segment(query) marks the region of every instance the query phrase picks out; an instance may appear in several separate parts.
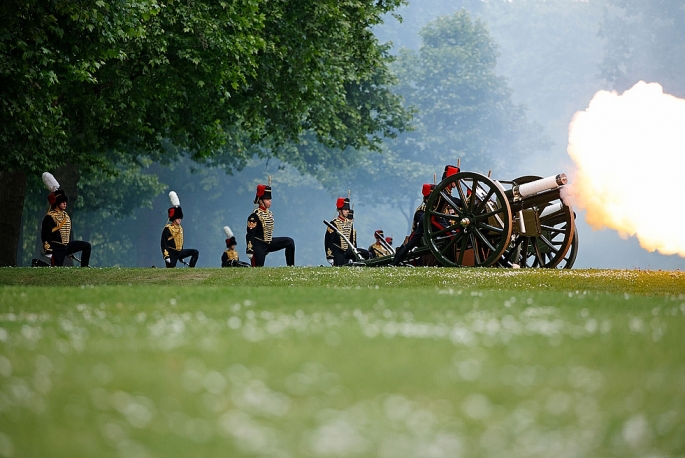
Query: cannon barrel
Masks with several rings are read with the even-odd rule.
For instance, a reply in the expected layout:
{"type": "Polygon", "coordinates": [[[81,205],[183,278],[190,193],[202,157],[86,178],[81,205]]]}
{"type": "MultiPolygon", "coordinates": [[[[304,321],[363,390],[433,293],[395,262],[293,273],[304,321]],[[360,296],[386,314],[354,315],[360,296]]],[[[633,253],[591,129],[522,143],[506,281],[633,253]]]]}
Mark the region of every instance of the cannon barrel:
{"type": "Polygon", "coordinates": [[[512,188],[512,192],[514,200],[522,199],[547,190],[555,189],[568,183],[567,176],[563,173],[561,173],[556,175],[515,186],[512,188]]]}
{"type": "Polygon", "coordinates": [[[552,205],[546,206],[543,210],[539,215],[540,219],[543,219],[549,216],[562,211],[564,206],[563,202],[559,202],[557,203],[552,205]]]}
{"type": "Polygon", "coordinates": [[[557,188],[535,194],[523,199],[514,201],[510,201],[510,204],[512,213],[518,212],[520,210],[530,208],[553,201],[560,198],[561,188],[557,188]]]}
{"type": "Polygon", "coordinates": [[[567,183],[567,177],[563,172],[557,175],[528,182],[520,185],[516,185],[505,192],[511,206],[512,212],[517,212],[521,210],[552,201],[560,198],[560,187],[567,183]]]}

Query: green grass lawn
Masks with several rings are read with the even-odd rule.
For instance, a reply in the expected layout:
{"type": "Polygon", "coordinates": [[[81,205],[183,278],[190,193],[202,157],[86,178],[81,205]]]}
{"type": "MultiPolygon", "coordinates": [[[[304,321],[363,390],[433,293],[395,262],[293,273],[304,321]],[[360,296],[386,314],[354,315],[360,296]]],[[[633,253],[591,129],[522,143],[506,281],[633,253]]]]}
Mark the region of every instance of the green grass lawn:
{"type": "Polygon", "coordinates": [[[381,457],[685,457],[685,272],[582,270],[287,268],[243,269],[58,269],[0,268],[0,457],[381,457]]]}

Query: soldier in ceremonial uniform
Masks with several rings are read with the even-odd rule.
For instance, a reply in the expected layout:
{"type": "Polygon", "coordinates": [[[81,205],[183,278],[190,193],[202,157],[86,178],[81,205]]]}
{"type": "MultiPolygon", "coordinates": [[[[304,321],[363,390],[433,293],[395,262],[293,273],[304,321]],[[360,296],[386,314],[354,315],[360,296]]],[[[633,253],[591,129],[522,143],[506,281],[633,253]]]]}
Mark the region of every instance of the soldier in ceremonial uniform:
{"type": "MultiPolygon", "coordinates": [[[[449,204],[442,195],[436,201],[435,208],[439,209],[439,212],[446,214],[455,214],[455,210],[452,205],[449,204]]],[[[444,229],[450,225],[454,224],[454,221],[449,221],[432,215],[431,220],[433,226],[439,229],[444,229]]],[[[458,166],[450,165],[446,165],[442,176],[442,180],[460,172],[460,168],[458,166]]],[[[453,196],[451,200],[459,206],[463,205],[461,199],[457,196],[453,196]]],[[[453,183],[448,187],[444,189],[452,196],[453,189],[456,187],[456,183],[453,183]]],[[[466,190],[468,194],[470,191],[466,190]]]]}
{"type": "MultiPolygon", "coordinates": [[[[397,248],[395,256],[392,265],[398,266],[413,248],[422,244],[424,229],[423,223],[427,200],[436,185],[427,183],[422,186],[423,203],[416,209],[412,224],[412,232],[404,244],[397,248]]],[[[444,229],[451,225],[449,222],[440,217],[434,215],[430,218],[432,226],[438,229],[444,229]]],[[[459,166],[446,165],[442,176],[442,180],[460,172],[459,166]]],[[[448,206],[443,197],[439,197],[437,201],[436,208],[440,208],[442,213],[445,213],[452,209],[448,206]]],[[[452,188],[447,189],[450,193],[452,188]]],[[[459,199],[455,199],[459,202],[459,199]]]]}
{"type": "Polygon", "coordinates": [[[91,250],[91,244],[84,241],[71,240],[71,220],[66,211],[68,198],[52,174],[45,172],[42,177],[45,184],[51,192],[47,197],[51,207],[42,221],[41,230],[41,238],[45,255],[50,257],[52,266],[63,266],[65,257],[81,251],[80,267],[88,267],[91,250]]]}
{"type": "MultiPolygon", "coordinates": [[[[453,165],[445,165],[445,169],[442,173],[442,178],[443,180],[448,177],[455,175],[460,172],[459,166],[453,165]]],[[[445,202],[441,198],[438,202],[438,208],[442,207],[445,211],[445,202]]],[[[451,194],[452,194],[452,190],[456,185],[456,183],[452,183],[449,187],[445,190],[451,194]]]]}
{"type": "Polygon", "coordinates": [[[247,244],[246,251],[248,258],[250,258],[252,267],[260,267],[264,266],[265,259],[267,254],[273,252],[285,249],[285,259],[288,266],[295,266],[295,244],[293,239],[288,237],[273,237],[274,225],[274,219],[273,214],[270,210],[272,202],[272,190],[270,185],[258,184],[254,202],[256,206],[253,213],[248,216],[246,240],[247,244]]]}
{"type": "Polygon", "coordinates": [[[412,249],[422,244],[423,231],[423,222],[426,205],[426,203],[431,192],[435,187],[436,185],[427,183],[422,186],[423,203],[416,209],[413,219],[412,226],[412,232],[409,236],[404,244],[397,248],[392,264],[392,265],[397,266],[403,261],[412,249]]]}
{"type": "Polygon", "coordinates": [[[330,228],[327,228],[324,241],[326,256],[328,262],[333,266],[342,266],[356,259],[351,246],[348,242],[353,243],[353,220],[348,218],[350,210],[350,202],[349,198],[338,198],[336,202],[336,207],[338,214],[331,222],[345,238],[341,237],[337,232],[330,228]]]}
{"type": "Polygon", "coordinates": [[[223,252],[221,260],[221,267],[252,267],[247,263],[239,261],[239,255],[236,249],[237,242],[234,235],[232,231],[229,226],[224,226],[224,231],[227,237],[226,240],[226,245],[227,249],[223,252]]]}
{"type": "Polygon", "coordinates": [[[189,267],[195,267],[199,256],[199,251],[195,249],[183,249],[184,239],[183,229],[181,225],[181,221],[183,217],[183,213],[178,196],[174,191],[170,191],[169,196],[172,206],[168,210],[168,221],[163,230],[161,237],[161,251],[167,268],[175,268],[179,259],[184,263],[183,259],[190,257],[189,267]]]}
{"type": "Polygon", "coordinates": [[[384,237],[383,229],[379,229],[374,232],[375,243],[370,246],[368,250],[371,258],[386,256],[393,253],[388,249],[387,249],[385,245],[380,242],[384,237]]]}

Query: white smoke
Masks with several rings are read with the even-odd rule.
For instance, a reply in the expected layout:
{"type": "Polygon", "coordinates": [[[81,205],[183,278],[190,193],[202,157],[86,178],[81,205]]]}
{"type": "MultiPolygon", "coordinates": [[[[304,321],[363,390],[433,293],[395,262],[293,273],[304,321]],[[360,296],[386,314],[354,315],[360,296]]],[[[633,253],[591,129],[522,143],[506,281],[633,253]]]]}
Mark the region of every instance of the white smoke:
{"type": "Polygon", "coordinates": [[[685,100],[664,93],[660,84],[640,82],[620,95],[615,92],[601,91],[595,94],[587,109],[576,113],[569,127],[568,153],[578,167],[570,184],[574,206],[586,210],[586,221],[593,229],[610,228],[618,231],[621,237],[636,236],[643,248],[651,252],[656,250],[663,254],[678,254],[685,258],[685,201],[683,197],[683,175],[685,171],[685,100]]]}

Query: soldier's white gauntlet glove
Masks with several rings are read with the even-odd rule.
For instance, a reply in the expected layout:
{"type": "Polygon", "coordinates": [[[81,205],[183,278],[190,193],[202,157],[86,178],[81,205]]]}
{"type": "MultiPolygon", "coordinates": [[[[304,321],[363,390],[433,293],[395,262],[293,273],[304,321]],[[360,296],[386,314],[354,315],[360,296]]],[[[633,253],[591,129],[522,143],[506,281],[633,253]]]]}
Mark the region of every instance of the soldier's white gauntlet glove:
{"type": "Polygon", "coordinates": [[[166,264],[170,264],[170,259],[171,258],[167,257],[165,258],[164,259],[164,260],[166,264]]]}
{"type": "Polygon", "coordinates": [[[252,260],[253,256],[253,255],[252,253],[248,253],[247,255],[248,259],[252,260]]]}
{"type": "Polygon", "coordinates": [[[327,260],[332,267],[334,264],[334,258],[327,258],[327,260]]]}

